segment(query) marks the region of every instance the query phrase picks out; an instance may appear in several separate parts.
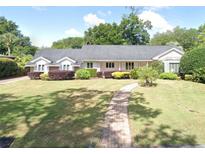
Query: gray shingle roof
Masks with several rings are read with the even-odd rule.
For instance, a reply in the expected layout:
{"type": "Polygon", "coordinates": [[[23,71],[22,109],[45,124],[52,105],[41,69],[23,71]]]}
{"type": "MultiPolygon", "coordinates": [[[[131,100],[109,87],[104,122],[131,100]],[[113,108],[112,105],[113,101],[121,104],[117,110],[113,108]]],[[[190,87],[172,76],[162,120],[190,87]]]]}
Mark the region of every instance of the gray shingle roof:
{"type": "MultiPolygon", "coordinates": [[[[53,62],[51,64],[55,64],[57,60],[58,60],[64,57],[68,57],[78,62],[83,61],[94,60],[92,61],[103,60],[150,60],[154,57],[168,50],[173,48],[173,46],[161,46],[141,45],[86,45],[81,48],[83,49],[45,49],[38,51],[34,57],[34,59],[35,59],[42,56],[43,57],[53,62]]],[[[27,64],[32,64],[31,62],[27,64]]]]}

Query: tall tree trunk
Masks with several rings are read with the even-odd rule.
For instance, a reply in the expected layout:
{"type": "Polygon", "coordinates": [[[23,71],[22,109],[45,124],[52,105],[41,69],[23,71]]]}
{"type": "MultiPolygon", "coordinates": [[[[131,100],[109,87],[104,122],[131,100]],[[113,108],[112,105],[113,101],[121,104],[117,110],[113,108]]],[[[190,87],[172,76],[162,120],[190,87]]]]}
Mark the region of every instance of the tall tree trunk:
{"type": "Polygon", "coordinates": [[[10,56],[11,52],[9,45],[7,48],[8,48],[8,56],[10,56]]]}

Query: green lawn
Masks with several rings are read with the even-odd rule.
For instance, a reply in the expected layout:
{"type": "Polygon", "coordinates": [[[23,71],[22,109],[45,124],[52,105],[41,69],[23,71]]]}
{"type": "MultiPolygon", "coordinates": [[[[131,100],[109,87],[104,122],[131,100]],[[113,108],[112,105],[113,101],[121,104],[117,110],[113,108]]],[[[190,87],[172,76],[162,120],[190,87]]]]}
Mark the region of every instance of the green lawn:
{"type": "Polygon", "coordinates": [[[11,83],[6,85],[0,85],[0,137],[5,136],[12,136],[16,138],[11,147],[79,147],[98,146],[100,135],[101,137],[102,123],[104,119],[104,114],[107,108],[107,104],[114,92],[118,90],[124,85],[135,82],[134,80],[125,80],[94,79],[90,80],[55,81],[41,81],[29,80],[19,81],[15,83],[11,83]]]}
{"type": "Polygon", "coordinates": [[[135,90],[133,93],[129,103],[129,113],[132,136],[133,136],[133,146],[142,147],[153,147],[161,145],[165,146],[182,145],[188,145],[205,144],[205,84],[201,84],[187,81],[178,81],[158,80],[158,85],[155,87],[141,87],[135,90]]]}

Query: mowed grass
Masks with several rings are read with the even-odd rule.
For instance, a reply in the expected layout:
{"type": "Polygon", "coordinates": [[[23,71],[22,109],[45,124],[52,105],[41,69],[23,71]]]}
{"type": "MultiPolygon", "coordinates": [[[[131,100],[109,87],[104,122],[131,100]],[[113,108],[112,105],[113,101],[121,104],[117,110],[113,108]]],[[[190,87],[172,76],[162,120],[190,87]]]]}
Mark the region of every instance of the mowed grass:
{"type": "Polygon", "coordinates": [[[12,147],[98,147],[102,131],[105,111],[106,112],[108,103],[113,95],[114,92],[118,90],[123,86],[137,81],[131,80],[93,79],[91,80],[81,80],[59,81],[44,81],[26,80],[8,84],[6,85],[0,85],[0,137],[7,136],[16,137],[12,147]]]}
{"type": "Polygon", "coordinates": [[[205,84],[196,83],[187,81],[178,81],[158,80],[158,85],[155,87],[141,87],[135,90],[133,93],[129,103],[129,113],[132,136],[133,146],[138,147],[142,147],[175,146],[194,145],[201,144],[205,144],[205,84]]]}

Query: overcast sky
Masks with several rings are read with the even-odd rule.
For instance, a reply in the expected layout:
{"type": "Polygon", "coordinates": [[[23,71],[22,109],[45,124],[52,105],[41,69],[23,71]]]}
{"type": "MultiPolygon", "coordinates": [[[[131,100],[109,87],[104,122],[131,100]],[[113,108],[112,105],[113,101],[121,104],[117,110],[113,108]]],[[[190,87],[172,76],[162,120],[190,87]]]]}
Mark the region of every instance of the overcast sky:
{"type": "MultiPolygon", "coordinates": [[[[30,37],[33,45],[40,47],[44,46],[51,47],[52,42],[66,37],[73,36],[83,36],[85,30],[88,28],[101,23],[110,22],[108,23],[115,22],[119,23],[123,14],[127,14],[131,11],[125,7],[0,7],[0,16],[3,16],[10,20],[14,21],[19,27],[23,34],[30,37]]],[[[153,29],[149,32],[151,36],[157,32],[163,32],[167,30],[172,30],[176,26],[191,28],[190,27],[196,28],[201,25],[205,23],[205,7],[144,7],[139,14],[139,18],[152,21],[153,29]]]]}

